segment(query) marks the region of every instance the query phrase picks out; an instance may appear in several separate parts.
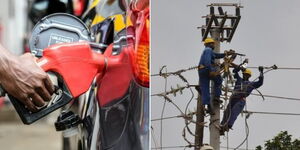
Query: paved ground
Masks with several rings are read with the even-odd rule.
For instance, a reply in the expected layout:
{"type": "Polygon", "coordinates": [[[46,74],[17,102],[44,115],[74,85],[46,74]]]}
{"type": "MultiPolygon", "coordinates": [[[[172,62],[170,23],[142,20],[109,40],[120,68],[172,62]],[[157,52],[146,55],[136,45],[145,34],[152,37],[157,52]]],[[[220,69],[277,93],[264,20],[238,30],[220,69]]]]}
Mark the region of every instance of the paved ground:
{"type": "Polygon", "coordinates": [[[24,125],[21,123],[13,108],[1,108],[0,111],[0,149],[7,150],[62,150],[61,145],[62,145],[61,138],[61,133],[55,131],[55,128],[53,124],[55,118],[56,118],[57,114],[49,118],[39,122],[32,125],[24,125]]]}

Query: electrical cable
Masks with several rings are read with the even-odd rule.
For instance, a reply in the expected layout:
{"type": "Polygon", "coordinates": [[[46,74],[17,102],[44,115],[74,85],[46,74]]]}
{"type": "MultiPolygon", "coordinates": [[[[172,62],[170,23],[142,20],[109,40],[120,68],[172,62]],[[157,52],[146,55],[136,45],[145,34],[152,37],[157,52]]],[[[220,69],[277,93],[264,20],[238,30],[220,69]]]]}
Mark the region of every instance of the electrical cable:
{"type": "MultiPolygon", "coordinates": [[[[160,142],[161,148],[163,145],[163,120],[161,120],[160,125],[160,142]]],[[[161,118],[163,118],[164,113],[167,100],[165,96],[164,99],[164,101],[162,110],[161,114],[161,118]]],[[[164,77],[165,81],[165,85],[164,90],[166,94],[167,87],[167,82],[168,84],[167,79],[168,78],[164,77]]],[[[167,72],[167,70],[166,66],[163,66],[160,70],[160,75],[162,71],[165,67],[165,72],[167,72]]],[[[162,150],[162,147],[161,149],[162,150]]]]}
{"type": "Polygon", "coordinates": [[[195,146],[192,145],[188,145],[184,146],[171,146],[159,147],[155,147],[150,149],[159,149],[157,148],[164,149],[169,149],[180,148],[193,147],[195,146]]]}
{"type": "MultiPolygon", "coordinates": [[[[294,98],[281,96],[267,95],[263,94],[264,97],[274,98],[278,99],[282,99],[296,101],[300,101],[300,98],[294,98]]],[[[259,94],[258,94],[252,93],[249,95],[260,96],[259,94]]]]}
{"type": "MultiPolygon", "coordinates": [[[[256,149],[251,149],[239,148],[239,150],[254,150],[256,149]]],[[[233,150],[236,148],[228,147],[228,149],[233,150]]],[[[227,146],[220,146],[220,148],[227,148],[227,146]]]]}
{"type": "MultiPolygon", "coordinates": [[[[186,106],[185,105],[184,114],[181,110],[167,95],[172,93],[173,92],[177,92],[175,88],[175,91],[170,91],[168,94],[166,90],[167,88],[165,85],[165,93],[150,95],[153,96],[159,96],[164,97],[165,101],[165,103],[164,108],[165,106],[167,101],[171,102],[181,113],[181,115],[180,115],[165,117],[162,114],[160,119],[153,119],[150,121],[161,121],[161,124],[163,120],[178,118],[182,118],[186,120],[185,121],[186,125],[184,129],[192,122],[188,121],[187,118],[188,116],[187,111],[191,102],[194,97],[194,93],[192,89],[191,88],[192,87],[188,82],[185,77],[181,75],[181,73],[199,68],[198,66],[194,66],[196,67],[191,67],[187,69],[183,69],[173,72],[167,72],[167,71],[164,73],[160,72],[159,74],[153,74],[150,76],[160,76],[166,78],[172,75],[177,76],[184,82],[188,85],[187,86],[180,89],[180,91],[186,88],[190,88],[189,89],[190,90],[192,95],[186,106]]],[[[255,114],[276,115],[287,115],[300,116],[300,113],[293,113],[275,112],[271,112],[251,111],[246,110],[242,112],[248,114],[246,115],[255,114]]],[[[267,95],[251,93],[251,95],[258,96],[273,98],[280,99],[291,100],[296,101],[300,101],[300,98],[295,98],[280,96],[271,95],[267,95]]],[[[248,138],[250,130],[248,125],[247,118],[245,118],[245,125],[246,137],[242,143],[236,148],[238,148],[244,144],[246,142],[248,143],[248,138]]],[[[155,146],[157,148],[163,149],[176,148],[182,148],[186,149],[187,147],[191,147],[191,143],[190,145],[184,146],[167,146],[163,147],[163,146],[159,147],[155,146]]],[[[300,70],[300,68],[294,67],[279,67],[275,69],[294,70],[300,70]]],[[[269,68],[268,70],[264,72],[264,74],[272,70],[274,70],[274,68],[269,67],[265,67],[265,69],[269,68]]],[[[249,68],[259,68],[257,67],[246,67],[249,68]]],[[[228,148],[228,144],[226,148],[232,149],[235,149],[233,148],[228,148]]],[[[246,146],[248,150],[248,144],[246,146]]],[[[162,144],[162,140],[161,141],[161,146],[162,144]]],[[[162,132],[162,127],[161,130],[162,132]]],[[[156,148],[151,148],[154,149],[156,148]]],[[[161,137],[162,138],[162,134],[161,137]]]]}
{"type": "Polygon", "coordinates": [[[272,115],[278,115],[293,116],[300,116],[300,113],[292,113],[278,112],[268,112],[254,111],[243,111],[243,113],[257,114],[272,115]]]}
{"type": "Polygon", "coordinates": [[[157,121],[170,119],[184,117],[181,115],[176,115],[178,116],[173,116],[161,118],[151,119],[151,122],[157,121]]]}
{"type": "MultiPolygon", "coordinates": [[[[155,139],[154,130],[152,126],[151,127],[151,134],[153,142],[155,147],[157,147],[157,143],[155,139]]],[[[157,149],[156,148],[156,150],[157,150],[157,149]]]]}
{"type": "MultiPolygon", "coordinates": [[[[250,114],[247,114],[245,118],[245,129],[246,135],[245,139],[241,142],[242,143],[238,145],[234,150],[238,150],[248,139],[250,130],[249,129],[248,123],[247,120],[250,116],[250,114]]],[[[245,111],[247,111],[247,107],[245,104],[245,111]]]]}
{"type": "MultiPolygon", "coordinates": [[[[283,70],[300,70],[300,67],[279,67],[276,69],[283,70]]],[[[251,66],[252,67],[248,67],[246,68],[256,69],[259,67],[255,67],[251,66]]]]}

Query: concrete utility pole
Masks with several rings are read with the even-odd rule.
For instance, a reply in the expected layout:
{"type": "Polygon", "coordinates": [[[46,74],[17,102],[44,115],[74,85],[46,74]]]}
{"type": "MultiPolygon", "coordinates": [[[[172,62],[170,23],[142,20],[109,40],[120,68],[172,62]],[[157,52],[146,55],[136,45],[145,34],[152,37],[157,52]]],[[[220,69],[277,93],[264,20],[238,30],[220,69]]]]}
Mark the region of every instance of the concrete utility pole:
{"type": "Polygon", "coordinates": [[[195,139],[195,150],[200,150],[200,149],[203,144],[203,134],[204,126],[199,124],[202,122],[204,122],[204,118],[205,114],[203,104],[202,106],[202,101],[201,96],[199,93],[197,100],[197,110],[196,119],[197,125],[196,123],[195,139]]]}
{"type": "MultiPolygon", "coordinates": [[[[238,24],[241,18],[240,13],[240,8],[244,8],[238,4],[234,3],[213,3],[206,6],[210,7],[210,14],[202,17],[206,19],[206,25],[197,28],[201,28],[203,42],[208,36],[210,34],[215,41],[215,47],[214,51],[220,54],[220,42],[226,41],[230,43],[234,34],[238,24]],[[235,7],[235,15],[230,15],[223,11],[223,7],[235,7]],[[215,14],[215,7],[219,8],[218,9],[218,14],[215,14]],[[227,20],[231,21],[226,24],[227,20]]],[[[220,125],[220,106],[219,102],[215,103],[213,90],[211,89],[212,93],[211,100],[212,107],[214,114],[210,118],[209,130],[210,132],[210,145],[216,150],[220,150],[220,135],[219,128],[216,126],[220,125]]],[[[203,137],[196,137],[199,136],[203,136],[203,126],[201,129],[197,124],[196,129],[196,133],[195,144],[202,143],[203,137]]],[[[202,104],[198,102],[197,109],[197,123],[204,122],[204,112],[202,115],[203,110],[203,106],[201,107],[198,105],[202,104]]],[[[214,83],[212,83],[211,88],[214,88],[214,83]]],[[[199,150],[200,149],[195,148],[195,150],[199,150]]]]}
{"type": "MultiPolygon", "coordinates": [[[[214,146],[214,150],[219,150],[220,148],[220,134],[219,130],[216,125],[219,125],[220,123],[220,103],[214,101],[214,84],[212,81],[211,88],[211,103],[213,107],[213,111],[214,115],[211,115],[210,120],[209,128],[210,134],[210,144],[213,148],[214,146]]],[[[214,52],[219,53],[220,53],[220,30],[218,29],[212,29],[211,32],[211,36],[215,41],[215,45],[214,52]]],[[[216,60],[216,63],[220,63],[220,60],[216,60]]]]}

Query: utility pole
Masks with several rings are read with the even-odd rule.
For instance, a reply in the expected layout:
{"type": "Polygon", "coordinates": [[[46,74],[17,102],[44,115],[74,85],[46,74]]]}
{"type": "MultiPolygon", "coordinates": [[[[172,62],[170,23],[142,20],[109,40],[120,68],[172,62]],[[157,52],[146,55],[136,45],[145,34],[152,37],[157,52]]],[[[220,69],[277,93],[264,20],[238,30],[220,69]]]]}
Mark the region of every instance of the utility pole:
{"type": "MultiPolygon", "coordinates": [[[[219,130],[216,125],[219,125],[220,123],[220,103],[213,100],[214,98],[214,84],[212,81],[211,86],[211,98],[212,110],[214,114],[215,115],[211,115],[210,120],[209,128],[210,134],[210,144],[213,148],[214,146],[214,150],[219,150],[220,148],[220,134],[219,130]]],[[[215,41],[215,45],[214,52],[219,53],[220,53],[220,30],[218,29],[212,29],[211,32],[211,36],[215,41]]],[[[216,63],[219,63],[220,61],[221,60],[216,60],[216,63]]]]}
{"type": "MultiPolygon", "coordinates": [[[[201,28],[202,36],[202,42],[209,36],[215,40],[215,46],[214,51],[220,54],[220,42],[226,41],[230,43],[235,32],[239,22],[241,18],[240,13],[240,8],[244,8],[240,4],[234,3],[213,3],[206,6],[210,8],[210,15],[204,16],[206,24],[197,28],[201,28]],[[230,15],[223,11],[223,7],[235,7],[235,15],[230,15]],[[215,7],[219,8],[218,9],[218,14],[215,14],[215,7]],[[227,20],[229,20],[229,24],[228,22],[227,20]],[[227,21],[227,25],[226,22],[227,21]]],[[[211,103],[213,107],[212,110],[214,114],[210,118],[209,130],[210,132],[210,145],[216,150],[220,150],[220,134],[218,126],[220,125],[220,103],[214,101],[214,94],[212,88],[211,90],[211,103]]],[[[196,125],[196,133],[195,144],[202,143],[203,138],[203,127],[201,128],[196,125]],[[201,135],[202,137],[196,137],[201,135]]],[[[202,104],[198,102],[197,109],[197,123],[204,122],[204,114],[200,114],[205,110],[203,110],[203,106],[201,107],[198,105],[202,104]]],[[[214,83],[212,83],[211,88],[214,87],[214,83]]],[[[201,148],[197,149],[194,150],[198,150],[201,148]]]]}
{"type": "Polygon", "coordinates": [[[201,96],[202,95],[198,94],[197,103],[197,107],[196,122],[197,122],[195,132],[195,150],[200,150],[200,149],[203,144],[203,136],[204,126],[200,124],[200,123],[204,122],[204,118],[205,114],[203,104],[202,106],[202,101],[201,96]]]}

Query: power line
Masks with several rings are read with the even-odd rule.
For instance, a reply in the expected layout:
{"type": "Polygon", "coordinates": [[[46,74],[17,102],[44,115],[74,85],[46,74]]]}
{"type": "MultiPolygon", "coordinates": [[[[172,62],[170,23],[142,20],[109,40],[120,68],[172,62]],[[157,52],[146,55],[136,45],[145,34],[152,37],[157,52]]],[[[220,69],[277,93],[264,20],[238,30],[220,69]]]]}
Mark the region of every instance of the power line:
{"type": "Polygon", "coordinates": [[[254,111],[243,111],[243,113],[258,114],[274,115],[285,115],[296,116],[300,116],[300,113],[291,113],[277,112],[268,112],[254,111]]]}
{"type": "Polygon", "coordinates": [[[177,118],[184,117],[182,115],[179,115],[175,116],[165,117],[161,118],[151,119],[151,121],[156,121],[165,120],[177,118]]]}
{"type": "MultiPolygon", "coordinates": [[[[180,146],[171,146],[157,147],[153,147],[150,149],[172,149],[179,148],[183,148],[190,147],[188,148],[195,147],[193,145],[189,145],[183,146],[184,145],[180,146]]],[[[229,147],[221,146],[221,148],[227,148],[233,150],[235,150],[235,148],[229,147]]],[[[256,150],[254,149],[249,149],[239,148],[239,150],[256,150]]]]}
{"type": "MultiPolygon", "coordinates": [[[[236,150],[236,148],[228,147],[224,146],[220,146],[220,148],[226,148],[227,150],[227,148],[232,150],[236,150]]],[[[256,150],[254,149],[250,149],[240,148],[237,150],[256,150]]]]}
{"type": "MultiPolygon", "coordinates": [[[[274,115],[287,115],[296,116],[300,116],[300,113],[294,113],[278,112],[271,112],[255,111],[243,111],[243,113],[255,114],[259,114],[274,115]]],[[[185,117],[181,115],[177,115],[175,116],[170,116],[162,118],[158,118],[150,120],[153,122],[155,121],[166,120],[171,119],[185,117]]]]}
{"type": "MultiPolygon", "coordinates": [[[[157,74],[153,74],[150,76],[156,77],[154,76],[169,75],[167,76],[171,75],[175,75],[179,73],[182,73],[187,71],[194,70],[198,68],[198,66],[193,66],[195,67],[191,67],[186,69],[181,69],[177,71],[165,73],[157,74]]],[[[300,70],[300,67],[278,67],[275,69],[286,70],[300,70]]],[[[251,66],[249,67],[246,68],[255,69],[259,67],[260,66],[251,66]]],[[[269,68],[268,66],[267,68],[269,68]]]]}
{"type": "MultiPolygon", "coordinates": [[[[300,101],[300,98],[295,98],[287,97],[279,96],[269,95],[265,95],[263,94],[264,97],[275,98],[280,99],[291,100],[296,101],[300,101]]],[[[251,93],[251,95],[260,96],[262,95],[259,94],[251,93]]]]}
{"type": "Polygon", "coordinates": [[[157,74],[153,74],[150,76],[160,76],[167,77],[171,75],[178,75],[184,72],[192,70],[196,70],[196,69],[200,68],[200,66],[196,66],[190,67],[186,69],[182,69],[172,72],[168,72],[162,73],[162,69],[166,67],[164,66],[159,70],[161,71],[157,74]]]}
{"type": "MultiPolygon", "coordinates": [[[[298,67],[279,67],[276,69],[287,70],[300,70],[300,68],[298,67]]],[[[246,67],[248,68],[255,69],[259,67],[255,67],[251,66],[252,67],[246,67]]]]}
{"type": "MultiPolygon", "coordinates": [[[[160,123],[160,145],[162,148],[163,144],[163,120],[161,120],[160,123]]],[[[165,98],[164,96],[164,102],[161,114],[161,118],[163,118],[166,104],[167,100],[166,96],[165,98]]],[[[168,81],[166,77],[164,77],[165,82],[164,91],[166,93],[168,81]]],[[[162,71],[164,68],[167,73],[167,69],[166,67],[162,67],[160,71],[160,75],[162,71]]],[[[160,149],[162,149],[161,147],[160,149]]]]}
{"type": "MultiPolygon", "coordinates": [[[[251,93],[251,95],[260,96],[268,97],[272,98],[283,99],[289,100],[300,101],[300,98],[294,98],[281,96],[269,95],[263,95],[251,93]]],[[[179,71],[181,73],[185,71],[191,70],[191,68],[193,69],[196,67],[192,67],[187,69],[182,69],[178,71],[174,72],[166,73],[168,74],[170,74],[168,75],[175,73],[176,75],[179,71]]],[[[277,69],[287,69],[300,70],[300,68],[283,67],[282,67],[277,69]]],[[[247,67],[250,68],[259,68],[257,67],[247,67]]],[[[154,75],[158,75],[160,74],[156,74],[154,75]]],[[[155,95],[150,95],[153,96],[155,95]]]]}
{"type": "Polygon", "coordinates": [[[157,144],[154,133],[154,130],[152,126],[151,127],[151,132],[152,140],[154,144],[155,147],[158,147],[157,144]]]}
{"type": "Polygon", "coordinates": [[[169,149],[180,148],[184,148],[189,147],[190,148],[195,146],[193,145],[188,145],[184,146],[170,146],[158,147],[150,148],[153,149],[169,149]]]}
{"type": "MultiPolygon", "coordinates": [[[[245,139],[241,142],[242,143],[238,145],[235,149],[235,150],[239,149],[246,141],[246,147],[248,150],[248,141],[250,130],[247,119],[250,117],[250,113],[248,113],[245,117],[245,130],[246,134],[245,132],[246,136],[245,139]]],[[[247,111],[247,105],[245,105],[245,111],[247,111]]]]}
{"type": "MultiPolygon", "coordinates": [[[[258,96],[262,96],[271,98],[282,99],[296,101],[300,101],[300,98],[296,98],[290,97],[280,96],[272,95],[264,94],[260,95],[260,94],[251,93],[250,95],[258,96]]],[[[159,96],[159,94],[165,94],[163,93],[159,93],[157,94],[153,94],[150,96],[159,96]]],[[[166,93],[167,95],[171,93],[175,93],[172,91],[166,93]]],[[[187,87],[183,87],[181,88],[185,88],[187,87]]],[[[195,85],[190,85],[193,86],[195,85]]]]}
{"type": "MultiPolygon", "coordinates": [[[[186,87],[178,87],[178,89],[173,89],[169,92],[166,91],[166,84],[164,93],[156,94],[150,96],[159,96],[164,98],[166,103],[167,98],[170,99],[166,96],[173,93],[175,97],[178,91],[182,92],[183,89],[188,88],[191,90],[190,88],[192,87],[188,82],[182,75],[184,72],[198,69],[200,67],[196,66],[195,67],[191,67],[186,69],[182,69],[174,72],[167,72],[167,70],[164,74],[162,71],[164,67],[160,70],[159,74],[153,74],[150,76],[159,76],[165,78],[165,79],[170,76],[177,76],[189,85],[186,87]]],[[[294,113],[276,112],[272,112],[252,111],[243,111],[243,113],[247,113],[248,115],[247,116],[254,114],[274,115],[285,115],[296,116],[300,116],[300,113],[294,113]]],[[[162,128],[161,130],[161,145],[159,148],[156,144],[155,146],[156,147],[151,149],[163,149],[186,148],[190,148],[195,146],[188,142],[188,145],[182,146],[162,146],[162,128]]],[[[186,119],[187,116],[182,113],[181,115],[172,116],[164,117],[162,112],[161,118],[152,119],[151,121],[160,121],[162,126],[163,119],[164,120],[173,119],[178,118],[176,119],[181,118],[186,119]]],[[[258,96],[281,99],[297,101],[300,101],[300,98],[295,98],[280,96],[271,95],[253,94],[251,92],[251,95],[258,96]]],[[[269,70],[275,69],[274,66],[278,69],[293,70],[300,70],[300,68],[294,67],[278,67],[274,65],[270,67],[263,67],[266,69],[271,69],[269,70]]],[[[247,67],[250,68],[259,68],[257,67],[247,67]]],[[[237,149],[235,148],[227,148],[230,149],[237,149]]],[[[187,106],[186,110],[189,107],[187,106]]],[[[243,149],[242,149],[240,150],[245,150],[243,149]]],[[[171,100],[169,101],[172,102],[171,100]]]]}

